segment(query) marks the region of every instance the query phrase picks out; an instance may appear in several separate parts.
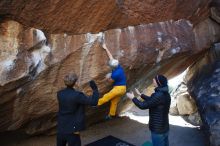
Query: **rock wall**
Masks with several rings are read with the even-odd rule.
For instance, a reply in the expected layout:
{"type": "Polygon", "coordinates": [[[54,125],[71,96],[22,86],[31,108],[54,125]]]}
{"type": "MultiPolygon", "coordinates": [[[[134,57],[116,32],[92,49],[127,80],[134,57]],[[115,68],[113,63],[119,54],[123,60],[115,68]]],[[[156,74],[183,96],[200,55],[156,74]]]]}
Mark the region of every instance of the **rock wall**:
{"type": "Polygon", "coordinates": [[[44,30],[51,33],[62,33],[64,32],[76,34],[92,32],[95,33],[114,28],[119,28],[136,25],[157,22],[167,21],[173,19],[173,20],[186,19],[191,20],[195,24],[205,19],[209,16],[209,4],[212,0],[193,0],[189,1],[163,0],[102,0],[49,0],[45,1],[27,0],[29,1],[21,0],[0,0],[0,19],[11,19],[17,21],[26,26],[29,26],[44,30]]]}
{"type": "MultiPolygon", "coordinates": [[[[113,56],[118,59],[124,68],[128,79],[128,88],[138,85],[142,87],[151,83],[151,79],[157,73],[162,73],[169,77],[173,77],[190,65],[208,49],[214,42],[218,42],[220,38],[220,28],[217,22],[207,18],[209,15],[209,3],[212,1],[202,0],[193,0],[187,3],[182,1],[166,0],[160,1],[154,0],[146,1],[128,0],[106,1],[90,0],[92,1],[79,0],[34,1],[11,0],[13,1],[1,0],[0,5],[0,106],[0,132],[19,130],[23,130],[29,134],[49,133],[56,125],[56,116],[57,108],[56,92],[64,87],[63,78],[69,72],[76,72],[79,76],[79,85],[77,88],[84,91],[89,94],[91,91],[87,84],[90,79],[94,79],[98,84],[101,94],[103,94],[110,89],[110,85],[105,83],[104,76],[111,70],[107,66],[108,59],[106,53],[100,46],[101,41],[105,41],[113,56]]],[[[105,114],[107,105],[97,108],[87,108],[87,116],[89,123],[95,122],[105,114]]],[[[125,100],[121,100],[123,105],[125,100]]]]}
{"type": "Polygon", "coordinates": [[[169,80],[169,86],[171,98],[171,104],[169,114],[175,116],[181,116],[184,120],[193,125],[197,126],[201,126],[202,124],[201,118],[199,114],[195,99],[190,95],[188,91],[187,82],[185,79],[188,69],[185,70],[185,71],[176,77],[169,80]]]}
{"type": "Polygon", "coordinates": [[[203,124],[203,128],[207,134],[207,138],[209,142],[209,145],[214,146],[219,146],[220,144],[220,95],[220,45],[219,43],[214,45],[213,46],[209,52],[199,58],[199,61],[198,61],[190,67],[188,73],[186,74],[186,78],[188,89],[190,93],[194,98],[196,100],[199,112],[200,113],[203,124]]]}
{"type": "MultiPolygon", "coordinates": [[[[102,94],[108,91],[111,87],[104,81],[104,77],[110,70],[107,66],[108,59],[106,53],[100,46],[100,40],[104,35],[104,40],[115,58],[119,59],[126,72],[128,80],[128,88],[136,83],[140,85],[150,83],[145,78],[152,78],[157,72],[164,73],[170,77],[178,73],[188,66],[193,62],[193,58],[207,46],[211,45],[213,41],[218,40],[220,35],[212,35],[220,33],[219,27],[210,20],[206,20],[204,23],[213,29],[205,29],[212,39],[208,40],[202,48],[196,49],[201,44],[197,44],[198,40],[203,38],[203,34],[195,32],[198,28],[193,28],[191,22],[185,20],[169,21],[132,27],[128,27],[123,29],[115,29],[95,34],[70,35],[66,34],[49,34],[37,29],[26,27],[14,21],[6,21],[1,24],[0,40],[3,44],[0,49],[1,53],[0,71],[1,75],[0,82],[0,107],[0,132],[21,129],[25,130],[29,134],[45,133],[45,131],[49,131],[56,126],[56,117],[57,107],[56,92],[64,86],[63,81],[63,77],[68,73],[74,71],[79,75],[79,88],[89,94],[90,90],[87,84],[90,79],[95,79],[102,94]]],[[[87,117],[89,118],[90,123],[98,120],[106,111],[106,107],[104,106],[97,109],[89,108],[87,117]]]]}
{"type": "Polygon", "coordinates": [[[216,21],[216,22],[220,24],[220,1],[218,0],[212,0],[211,4],[210,2],[211,12],[211,18],[216,21]]]}
{"type": "Polygon", "coordinates": [[[172,101],[173,103],[171,104],[170,113],[170,114],[175,115],[190,115],[195,113],[196,111],[197,113],[197,107],[195,101],[189,94],[187,91],[187,87],[185,83],[183,82],[180,84],[179,84],[177,88],[171,93],[172,101]]]}

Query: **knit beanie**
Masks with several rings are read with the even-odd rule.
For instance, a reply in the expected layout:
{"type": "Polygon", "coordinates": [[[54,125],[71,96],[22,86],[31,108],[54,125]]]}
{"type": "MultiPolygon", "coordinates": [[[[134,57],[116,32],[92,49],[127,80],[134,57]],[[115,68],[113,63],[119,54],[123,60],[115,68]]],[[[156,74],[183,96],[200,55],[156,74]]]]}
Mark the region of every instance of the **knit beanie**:
{"type": "Polygon", "coordinates": [[[158,87],[163,86],[167,86],[167,82],[168,82],[166,77],[162,75],[157,75],[156,77],[155,75],[155,79],[157,83],[158,87]]]}

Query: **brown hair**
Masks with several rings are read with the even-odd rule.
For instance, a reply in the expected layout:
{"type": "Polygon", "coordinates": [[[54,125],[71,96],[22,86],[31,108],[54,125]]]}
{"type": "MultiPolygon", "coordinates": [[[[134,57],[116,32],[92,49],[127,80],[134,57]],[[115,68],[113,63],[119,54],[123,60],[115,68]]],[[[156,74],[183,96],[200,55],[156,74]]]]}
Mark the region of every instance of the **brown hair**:
{"type": "Polygon", "coordinates": [[[69,87],[73,87],[75,84],[78,78],[76,74],[74,73],[70,73],[72,74],[69,74],[64,77],[64,81],[65,85],[69,87]]]}

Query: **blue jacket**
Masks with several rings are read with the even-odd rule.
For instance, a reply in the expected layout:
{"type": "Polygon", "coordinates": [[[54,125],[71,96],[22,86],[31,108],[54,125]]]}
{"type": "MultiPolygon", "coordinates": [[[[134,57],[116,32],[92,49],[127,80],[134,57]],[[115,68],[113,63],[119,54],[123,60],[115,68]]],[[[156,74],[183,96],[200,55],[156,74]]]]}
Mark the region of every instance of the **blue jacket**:
{"type": "Polygon", "coordinates": [[[97,90],[93,90],[93,94],[91,97],[87,97],[86,95],[81,92],[75,90],[75,89],[68,87],[58,92],[57,95],[59,105],[58,118],[58,133],[67,134],[80,131],[85,129],[85,105],[91,105],[96,106],[98,102],[99,95],[98,88],[97,90]]]}
{"type": "Polygon", "coordinates": [[[126,77],[123,69],[119,64],[118,67],[113,70],[112,73],[111,77],[114,81],[113,86],[126,86],[126,77]]]}

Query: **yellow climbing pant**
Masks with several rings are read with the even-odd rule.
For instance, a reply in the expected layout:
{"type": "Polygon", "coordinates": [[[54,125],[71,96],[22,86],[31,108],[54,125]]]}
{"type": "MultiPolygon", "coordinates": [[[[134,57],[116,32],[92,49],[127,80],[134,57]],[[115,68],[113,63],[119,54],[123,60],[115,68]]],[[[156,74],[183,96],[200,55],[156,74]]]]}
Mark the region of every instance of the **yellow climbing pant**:
{"type": "Polygon", "coordinates": [[[116,111],[118,103],[119,102],[121,97],[126,93],[126,86],[114,86],[112,90],[107,93],[101,98],[99,99],[98,104],[99,105],[101,105],[109,101],[111,101],[110,109],[109,114],[110,116],[114,116],[116,115],[116,111]]]}

